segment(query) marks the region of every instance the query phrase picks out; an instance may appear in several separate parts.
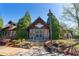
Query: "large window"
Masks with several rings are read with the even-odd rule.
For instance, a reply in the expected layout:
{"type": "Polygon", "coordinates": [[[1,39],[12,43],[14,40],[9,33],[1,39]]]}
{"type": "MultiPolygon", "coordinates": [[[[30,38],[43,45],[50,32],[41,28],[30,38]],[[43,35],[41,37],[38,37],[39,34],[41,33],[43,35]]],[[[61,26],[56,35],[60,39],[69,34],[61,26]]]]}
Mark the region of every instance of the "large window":
{"type": "Polygon", "coordinates": [[[41,41],[49,39],[49,34],[48,29],[31,29],[30,31],[30,35],[29,35],[31,40],[37,41],[41,41]],[[33,33],[34,33],[34,34],[33,35],[33,33]]]}

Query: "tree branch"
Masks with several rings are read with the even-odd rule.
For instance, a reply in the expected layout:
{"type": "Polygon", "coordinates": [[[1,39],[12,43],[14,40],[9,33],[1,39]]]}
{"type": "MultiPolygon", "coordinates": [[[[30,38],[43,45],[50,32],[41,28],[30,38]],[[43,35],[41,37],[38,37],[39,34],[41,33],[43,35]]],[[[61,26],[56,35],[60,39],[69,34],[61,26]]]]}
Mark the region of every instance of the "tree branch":
{"type": "Polygon", "coordinates": [[[73,15],[72,11],[71,11],[64,7],[64,10],[68,12],[67,13],[71,15],[71,18],[72,16],[75,20],[77,18],[73,15]]]}

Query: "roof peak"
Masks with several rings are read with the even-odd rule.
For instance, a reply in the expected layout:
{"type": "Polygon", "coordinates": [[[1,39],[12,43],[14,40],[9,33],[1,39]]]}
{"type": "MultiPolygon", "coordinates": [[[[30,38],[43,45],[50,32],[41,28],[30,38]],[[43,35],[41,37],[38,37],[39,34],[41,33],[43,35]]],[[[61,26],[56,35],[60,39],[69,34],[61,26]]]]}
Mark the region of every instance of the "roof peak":
{"type": "Polygon", "coordinates": [[[42,19],[40,16],[36,19],[42,19]]]}

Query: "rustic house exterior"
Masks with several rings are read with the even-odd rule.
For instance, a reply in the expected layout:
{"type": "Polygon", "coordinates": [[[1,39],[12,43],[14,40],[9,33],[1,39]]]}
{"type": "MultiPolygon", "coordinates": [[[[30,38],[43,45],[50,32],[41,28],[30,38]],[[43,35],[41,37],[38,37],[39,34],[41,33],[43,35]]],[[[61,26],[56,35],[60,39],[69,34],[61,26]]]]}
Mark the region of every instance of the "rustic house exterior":
{"type": "Polygon", "coordinates": [[[49,40],[49,28],[47,24],[45,23],[41,17],[39,17],[30,25],[29,30],[29,40],[32,41],[45,41],[49,40]]]}
{"type": "Polygon", "coordinates": [[[9,21],[7,25],[3,28],[1,29],[0,36],[1,39],[11,39],[15,37],[16,35],[16,30],[15,32],[16,26],[16,24],[11,21],[9,21]]]}
{"type": "MultiPolygon", "coordinates": [[[[46,22],[44,22],[44,20],[40,17],[38,17],[28,28],[28,39],[31,43],[31,41],[34,42],[43,42],[49,40],[49,36],[50,38],[49,33],[49,28],[46,22]]],[[[16,24],[11,21],[9,21],[7,25],[8,26],[4,26],[6,27],[2,28],[0,32],[1,38],[1,39],[5,40],[3,39],[15,39],[16,37],[16,24]]]]}
{"type": "MultiPolygon", "coordinates": [[[[50,33],[48,24],[45,22],[44,21],[41,17],[38,17],[28,28],[28,39],[31,43],[31,41],[34,42],[44,42],[48,40],[50,40],[50,33]]],[[[16,37],[16,24],[11,21],[9,21],[7,26],[1,29],[0,30],[0,39],[15,39],[16,37]]],[[[62,39],[68,35],[65,35],[65,32],[68,30],[66,29],[67,30],[63,29],[63,27],[60,27],[61,31],[60,29],[60,35],[62,39]]],[[[54,34],[53,33],[53,35],[54,35],[54,34]]]]}

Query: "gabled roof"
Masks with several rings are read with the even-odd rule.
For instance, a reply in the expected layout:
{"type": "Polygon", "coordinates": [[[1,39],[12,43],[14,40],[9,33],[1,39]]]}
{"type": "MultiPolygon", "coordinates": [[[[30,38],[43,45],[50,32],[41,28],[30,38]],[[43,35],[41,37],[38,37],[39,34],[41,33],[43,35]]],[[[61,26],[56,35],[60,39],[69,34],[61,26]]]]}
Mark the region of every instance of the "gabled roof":
{"type": "Polygon", "coordinates": [[[14,22],[10,21],[9,20],[8,24],[11,24],[15,26],[16,24],[14,22]]]}
{"type": "Polygon", "coordinates": [[[14,27],[8,27],[2,28],[2,31],[7,30],[12,31],[10,30],[15,30],[16,28],[16,26],[12,26],[14,27]]]}
{"type": "Polygon", "coordinates": [[[36,28],[36,26],[35,25],[39,23],[40,23],[45,26],[44,27],[44,28],[48,28],[48,26],[44,20],[40,17],[39,17],[28,27],[31,28],[36,28]]]}
{"type": "Polygon", "coordinates": [[[11,21],[10,20],[6,26],[2,28],[2,31],[7,30],[12,31],[10,30],[15,30],[16,28],[16,24],[13,22],[11,21]]]}

